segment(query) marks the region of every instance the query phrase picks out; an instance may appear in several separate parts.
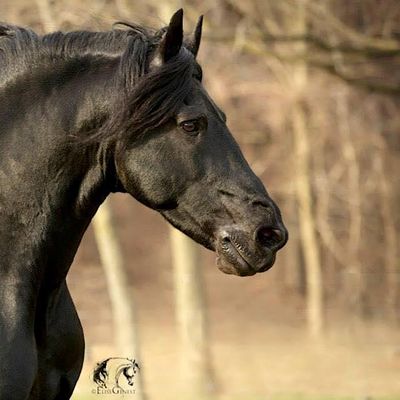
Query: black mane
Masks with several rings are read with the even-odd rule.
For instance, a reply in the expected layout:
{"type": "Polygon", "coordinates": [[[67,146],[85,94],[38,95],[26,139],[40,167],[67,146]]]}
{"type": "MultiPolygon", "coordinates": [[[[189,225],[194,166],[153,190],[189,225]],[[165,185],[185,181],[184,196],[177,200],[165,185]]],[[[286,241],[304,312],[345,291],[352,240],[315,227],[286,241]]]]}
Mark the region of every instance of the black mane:
{"type": "MultiPolygon", "coordinates": [[[[105,60],[119,60],[115,84],[115,99],[114,106],[107,118],[99,115],[97,121],[90,121],[91,128],[84,135],[84,141],[101,140],[127,133],[142,134],[167,122],[173,115],[184,100],[191,87],[194,70],[200,68],[188,48],[183,47],[177,56],[157,68],[149,68],[150,60],[166,29],[155,30],[132,24],[118,23],[113,25],[124,25],[130,29],[116,29],[101,32],[77,31],[64,33],[56,32],[41,36],[29,29],[0,23],[0,94],[2,88],[38,67],[44,69],[61,60],[69,61],[89,57],[105,60]]],[[[82,132],[78,134],[82,139],[82,132]]]]}

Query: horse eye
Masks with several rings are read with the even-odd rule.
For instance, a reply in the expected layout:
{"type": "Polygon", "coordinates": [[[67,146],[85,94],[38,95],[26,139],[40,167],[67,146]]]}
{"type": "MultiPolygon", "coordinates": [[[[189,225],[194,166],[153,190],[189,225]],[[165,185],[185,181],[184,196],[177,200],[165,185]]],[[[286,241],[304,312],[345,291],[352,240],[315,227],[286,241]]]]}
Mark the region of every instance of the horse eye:
{"type": "Polygon", "coordinates": [[[191,120],[189,121],[185,121],[180,124],[181,128],[185,131],[189,133],[193,133],[198,131],[199,129],[199,121],[195,120],[191,120]]]}

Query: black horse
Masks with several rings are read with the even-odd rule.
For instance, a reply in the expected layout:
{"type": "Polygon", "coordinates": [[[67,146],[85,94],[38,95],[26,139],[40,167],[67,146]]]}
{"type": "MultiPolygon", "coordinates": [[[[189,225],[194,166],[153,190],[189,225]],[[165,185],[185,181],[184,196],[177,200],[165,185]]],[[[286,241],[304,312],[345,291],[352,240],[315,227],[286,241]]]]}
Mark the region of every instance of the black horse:
{"type": "Polygon", "coordinates": [[[82,237],[98,207],[111,192],[127,192],[147,206],[158,211],[173,225],[195,240],[218,254],[218,266],[224,272],[244,276],[266,271],[274,263],[276,252],[286,243],[287,235],[278,208],[269,197],[260,180],[254,175],[226,126],[226,118],[202,86],[202,71],[196,60],[201,34],[201,18],[193,35],[183,38],[182,13],[180,9],[172,18],[168,27],[155,31],[131,24],[105,32],[60,32],[39,36],[30,30],[0,23],[0,361],[0,400],[51,399],[69,399],[81,370],[84,345],[83,332],[66,284],[66,276],[82,237]]]}

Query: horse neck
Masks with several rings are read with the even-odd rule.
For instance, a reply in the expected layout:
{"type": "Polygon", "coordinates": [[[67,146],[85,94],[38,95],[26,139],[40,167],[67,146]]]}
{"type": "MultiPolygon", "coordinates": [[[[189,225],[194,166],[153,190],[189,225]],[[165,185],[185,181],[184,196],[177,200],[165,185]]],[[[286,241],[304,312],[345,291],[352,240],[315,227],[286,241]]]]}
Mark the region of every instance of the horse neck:
{"type": "MultiPolygon", "coordinates": [[[[26,264],[35,263],[43,266],[47,263],[61,263],[61,271],[67,271],[84,232],[97,209],[112,189],[112,161],[110,155],[111,149],[109,144],[80,145],[71,140],[70,134],[79,131],[84,134],[84,125],[96,118],[96,113],[106,110],[109,105],[112,64],[106,63],[82,72],[79,62],[74,65],[54,66],[48,75],[25,77],[0,93],[0,153],[5,155],[0,158],[0,227],[3,243],[12,242],[17,246],[30,247],[30,252],[24,251],[25,258],[17,261],[26,264]],[[15,107],[10,111],[11,103],[15,107]],[[28,236],[30,240],[22,239],[28,236]]],[[[10,264],[15,263],[10,252],[10,264]]]]}

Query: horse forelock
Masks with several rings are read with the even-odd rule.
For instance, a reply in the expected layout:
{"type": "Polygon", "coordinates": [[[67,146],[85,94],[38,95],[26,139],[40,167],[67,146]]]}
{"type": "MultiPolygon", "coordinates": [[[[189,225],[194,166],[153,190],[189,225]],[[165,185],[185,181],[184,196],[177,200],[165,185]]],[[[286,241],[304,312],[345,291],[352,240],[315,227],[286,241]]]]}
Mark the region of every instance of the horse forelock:
{"type": "MultiPolygon", "coordinates": [[[[115,111],[105,125],[95,134],[93,138],[102,138],[109,136],[110,132],[118,139],[125,137],[129,138],[141,136],[151,130],[159,127],[173,118],[191,90],[193,81],[194,58],[190,51],[183,47],[177,56],[158,67],[145,71],[143,75],[138,75],[137,80],[132,82],[132,86],[125,85],[125,94],[116,105],[115,111]]],[[[129,67],[128,71],[133,71],[129,67]]]]}
{"type": "Polygon", "coordinates": [[[152,41],[148,42],[142,37],[132,40],[129,44],[121,58],[118,76],[120,92],[124,94],[119,97],[110,116],[101,128],[86,137],[90,141],[99,141],[111,136],[116,139],[137,137],[143,135],[150,130],[157,128],[172,118],[188,95],[192,87],[194,72],[201,69],[195,61],[193,54],[183,46],[177,55],[165,63],[158,66],[151,66],[151,59],[165,29],[155,32],[152,41]]]}

